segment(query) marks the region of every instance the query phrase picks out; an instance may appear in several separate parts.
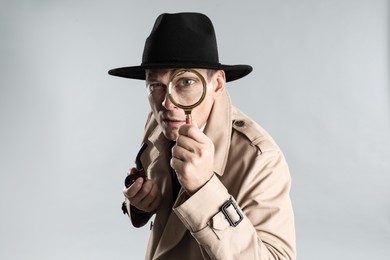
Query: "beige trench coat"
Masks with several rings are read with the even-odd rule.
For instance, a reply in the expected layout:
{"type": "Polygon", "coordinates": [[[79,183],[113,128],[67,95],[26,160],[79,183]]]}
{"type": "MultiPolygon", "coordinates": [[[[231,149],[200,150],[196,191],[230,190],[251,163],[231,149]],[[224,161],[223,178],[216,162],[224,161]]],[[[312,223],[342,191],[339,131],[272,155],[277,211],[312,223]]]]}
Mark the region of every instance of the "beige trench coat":
{"type": "MultiPolygon", "coordinates": [[[[215,156],[214,175],[207,184],[190,198],[182,189],[174,202],[172,195],[172,185],[169,164],[169,145],[151,114],[146,125],[144,141],[148,146],[142,154],[141,160],[148,177],[156,181],[163,195],[162,203],[156,211],[145,259],[187,259],[219,259],[223,260],[234,259],[296,259],[295,236],[293,211],[289,195],[291,179],[286,161],[281,151],[268,133],[232,105],[227,90],[215,103],[204,132],[215,144],[215,156]],[[224,214],[221,210],[222,205],[230,200],[231,204],[224,214]],[[237,226],[231,226],[228,220],[235,224],[239,222],[237,226]],[[240,222],[240,213],[244,217],[240,222]]],[[[138,227],[146,224],[154,214],[140,212],[125,201],[134,226],[138,227]]]]}

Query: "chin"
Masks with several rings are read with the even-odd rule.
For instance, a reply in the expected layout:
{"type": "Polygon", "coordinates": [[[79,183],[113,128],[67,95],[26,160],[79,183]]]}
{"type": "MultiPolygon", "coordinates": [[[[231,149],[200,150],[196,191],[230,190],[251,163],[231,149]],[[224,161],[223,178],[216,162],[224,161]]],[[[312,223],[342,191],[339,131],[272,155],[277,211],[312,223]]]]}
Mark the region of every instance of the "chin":
{"type": "Polygon", "coordinates": [[[165,131],[167,130],[163,131],[164,136],[169,140],[176,140],[178,136],[178,132],[177,130],[165,131]]]}

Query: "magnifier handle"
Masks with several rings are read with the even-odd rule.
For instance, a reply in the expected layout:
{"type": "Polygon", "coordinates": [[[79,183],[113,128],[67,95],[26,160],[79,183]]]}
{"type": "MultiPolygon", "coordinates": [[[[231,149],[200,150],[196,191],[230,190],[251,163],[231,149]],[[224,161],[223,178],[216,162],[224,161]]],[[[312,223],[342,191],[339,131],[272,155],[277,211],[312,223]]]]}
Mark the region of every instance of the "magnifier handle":
{"type": "Polygon", "coordinates": [[[187,114],[186,117],[186,124],[192,124],[192,119],[191,114],[187,114]]]}

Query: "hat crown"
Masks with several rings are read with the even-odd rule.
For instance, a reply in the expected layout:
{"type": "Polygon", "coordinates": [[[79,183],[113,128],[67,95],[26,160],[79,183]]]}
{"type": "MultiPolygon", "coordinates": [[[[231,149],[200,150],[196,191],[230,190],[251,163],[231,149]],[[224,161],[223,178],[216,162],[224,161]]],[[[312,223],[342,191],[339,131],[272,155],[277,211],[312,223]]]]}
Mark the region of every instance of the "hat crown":
{"type": "Polygon", "coordinates": [[[217,44],[214,28],[210,19],[205,15],[198,13],[190,13],[164,14],[159,15],[149,36],[146,40],[142,60],[142,65],[161,63],[170,63],[195,62],[205,64],[219,64],[217,44]]]}
{"type": "Polygon", "coordinates": [[[149,36],[146,40],[141,65],[116,68],[109,71],[110,75],[128,78],[146,80],[146,70],[150,69],[183,68],[199,68],[217,70],[224,70],[226,77],[226,81],[232,81],[244,77],[252,71],[251,65],[226,65],[219,63],[216,35],[211,21],[206,15],[199,13],[183,13],[169,14],[165,13],[160,15],[157,19],[149,36]]]}

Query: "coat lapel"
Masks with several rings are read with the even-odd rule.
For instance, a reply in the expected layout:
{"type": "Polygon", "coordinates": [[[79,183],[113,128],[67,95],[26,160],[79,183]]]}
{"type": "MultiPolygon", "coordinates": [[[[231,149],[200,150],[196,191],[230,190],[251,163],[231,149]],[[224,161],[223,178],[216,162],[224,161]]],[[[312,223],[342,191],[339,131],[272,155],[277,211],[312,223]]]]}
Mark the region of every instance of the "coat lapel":
{"type": "MultiPolygon", "coordinates": [[[[156,259],[176,246],[183,237],[187,229],[185,227],[177,216],[172,210],[173,204],[174,204],[172,192],[172,188],[171,169],[169,164],[170,156],[170,145],[168,140],[164,136],[158,126],[155,129],[149,132],[149,137],[144,139],[148,146],[144,153],[141,156],[141,161],[147,168],[145,169],[148,174],[148,178],[153,179],[159,187],[163,195],[162,202],[156,213],[155,223],[152,231],[153,233],[153,241],[150,240],[152,253],[152,259],[156,259]]],[[[179,194],[178,198],[183,191],[182,188],[179,194]]],[[[154,120],[153,115],[149,119],[154,120]]]]}
{"type": "Polygon", "coordinates": [[[221,176],[222,176],[227,162],[229,151],[230,144],[231,140],[232,127],[220,127],[223,126],[230,126],[232,122],[231,99],[226,89],[219,98],[215,100],[215,102],[207,123],[204,133],[211,139],[214,144],[215,148],[214,161],[214,172],[221,176]]]}

